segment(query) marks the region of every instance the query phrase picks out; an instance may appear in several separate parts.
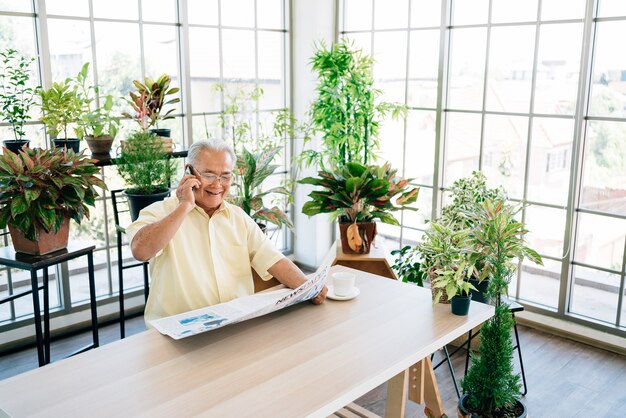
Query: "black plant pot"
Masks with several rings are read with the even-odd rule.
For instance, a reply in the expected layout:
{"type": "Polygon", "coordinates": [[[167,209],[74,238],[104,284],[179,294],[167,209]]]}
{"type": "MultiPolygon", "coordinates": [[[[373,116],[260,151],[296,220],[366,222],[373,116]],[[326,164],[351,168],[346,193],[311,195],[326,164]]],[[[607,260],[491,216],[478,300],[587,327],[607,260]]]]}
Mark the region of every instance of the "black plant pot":
{"type": "Polygon", "coordinates": [[[480,284],[477,279],[472,278],[468,281],[478,290],[469,290],[472,296],[472,300],[483,303],[488,303],[487,290],[489,283],[489,279],[487,278],[483,280],[480,284]]]}
{"type": "Polygon", "coordinates": [[[58,139],[58,138],[53,140],[55,147],[60,148],[72,149],[75,153],[79,153],[80,151],[80,139],[75,138],[67,139],[58,139]]]}
{"type": "Polygon", "coordinates": [[[19,150],[23,148],[24,146],[28,147],[30,140],[25,139],[22,139],[18,140],[4,140],[3,143],[6,148],[16,154],[18,154],[19,150]]]}
{"type": "MultiPolygon", "coordinates": [[[[465,394],[459,399],[458,404],[458,416],[461,418],[481,418],[477,415],[473,414],[467,410],[465,403],[469,395],[465,394]]],[[[517,418],[523,418],[527,417],[527,409],[525,404],[521,400],[517,399],[514,410],[518,411],[517,418]]]]}
{"type": "Polygon", "coordinates": [[[472,301],[472,294],[465,296],[458,295],[454,296],[451,300],[451,312],[456,315],[463,316],[468,315],[471,299],[472,301]]]}
{"type": "Polygon", "coordinates": [[[170,195],[170,189],[163,191],[159,192],[149,195],[133,194],[125,191],[124,193],[128,198],[131,216],[131,220],[134,221],[138,218],[140,211],[153,203],[160,201],[164,199],[170,195]]]}
{"type": "Polygon", "coordinates": [[[161,137],[170,138],[171,136],[171,129],[163,128],[154,128],[149,130],[156,135],[161,137]]]}

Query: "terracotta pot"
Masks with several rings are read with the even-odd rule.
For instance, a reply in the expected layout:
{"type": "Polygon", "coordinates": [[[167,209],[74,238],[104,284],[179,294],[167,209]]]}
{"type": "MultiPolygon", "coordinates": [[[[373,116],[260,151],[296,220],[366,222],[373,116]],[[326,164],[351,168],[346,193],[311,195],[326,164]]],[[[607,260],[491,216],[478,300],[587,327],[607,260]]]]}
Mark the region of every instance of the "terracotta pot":
{"type": "MultiPolygon", "coordinates": [[[[465,394],[459,399],[458,404],[458,408],[457,410],[459,418],[480,418],[479,416],[474,414],[470,412],[466,409],[465,403],[469,395],[465,394]]],[[[525,404],[521,400],[517,399],[516,401],[515,410],[518,411],[517,418],[528,418],[528,412],[525,404]]]]}
{"type": "Polygon", "coordinates": [[[114,139],[112,136],[105,136],[96,137],[90,136],[85,136],[84,138],[86,141],[88,146],[91,151],[92,155],[106,155],[110,153],[114,139]]]}
{"type": "Polygon", "coordinates": [[[70,219],[66,217],[57,233],[49,233],[42,229],[36,230],[36,241],[32,241],[27,239],[22,232],[16,229],[10,224],[8,225],[13,244],[15,251],[28,254],[37,255],[42,255],[54,252],[67,247],[69,234],[69,223],[70,219]]]}
{"type": "MultiPolygon", "coordinates": [[[[162,144],[164,154],[165,153],[172,153],[173,151],[173,139],[171,138],[160,137],[162,144]]],[[[121,148],[122,154],[128,145],[127,141],[121,141],[121,148]]]]}
{"type": "Polygon", "coordinates": [[[343,223],[339,223],[341,240],[342,244],[342,249],[344,253],[357,254],[367,254],[370,252],[370,248],[377,234],[376,223],[372,221],[370,222],[357,222],[358,233],[361,241],[360,245],[355,245],[353,241],[354,249],[351,245],[348,235],[348,230],[354,223],[349,222],[343,223]]]}

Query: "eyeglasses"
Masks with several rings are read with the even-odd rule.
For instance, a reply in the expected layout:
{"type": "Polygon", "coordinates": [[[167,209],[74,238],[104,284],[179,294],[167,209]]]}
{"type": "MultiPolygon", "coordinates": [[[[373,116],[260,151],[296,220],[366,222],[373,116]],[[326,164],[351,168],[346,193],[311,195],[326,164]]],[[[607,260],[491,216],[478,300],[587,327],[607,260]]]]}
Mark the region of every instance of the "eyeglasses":
{"type": "Polygon", "coordinates": [[[219,176],[212,173],[202,173],[200,172],[192,166],[188,165],[190,169],[202,178],[208,182],[208,184],[212,184],[219,180],[219,184],[223,184],[227,185],[230,184],[233,178],[233,174],[223,174],[219,176]]]}

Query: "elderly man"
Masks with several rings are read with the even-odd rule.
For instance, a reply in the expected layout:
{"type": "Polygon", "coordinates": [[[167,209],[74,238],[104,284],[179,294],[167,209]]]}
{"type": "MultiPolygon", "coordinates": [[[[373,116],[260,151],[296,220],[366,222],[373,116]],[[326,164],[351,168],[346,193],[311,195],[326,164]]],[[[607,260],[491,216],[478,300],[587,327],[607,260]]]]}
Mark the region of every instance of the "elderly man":
{"type": "MultiPolygon", "coordinates": [[[[225,201],[232,182],[236,156],[230,144],[220,140],[207,140],[194,143],[189,149],[188,160],[192,172],[181,179],[175,195],[142,210],[138,219],[127,228],[131,243],[131,250],[136,259],[144,261],[150,260],[151,288],[145,311],[146,322],[156,319],[224,302],[254,293],[254,289],[251,268],[255,270],[263,280],[269,280],[272,276],[288,287],[295,288],[306,281],[306,277],[293,263],[277,250],[252,219],[239,208],[225,201]]],[[[318,305],[326,298],[327,288],[311,300],[318,305]]]]}

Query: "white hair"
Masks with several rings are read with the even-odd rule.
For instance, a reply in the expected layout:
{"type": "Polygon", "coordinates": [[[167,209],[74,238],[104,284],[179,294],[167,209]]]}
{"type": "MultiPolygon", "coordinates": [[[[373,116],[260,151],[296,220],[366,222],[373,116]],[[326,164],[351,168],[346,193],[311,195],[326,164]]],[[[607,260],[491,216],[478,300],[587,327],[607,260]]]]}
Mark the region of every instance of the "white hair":
{"type": "Polygon", "coordinates": [[[188,162],[193,165],[197,162],[199,155],[202,151],[217,152],[227,152],[230,156],[233,167],[235,167],[237,158],[233,146],[229,142],[219,139],[213,139],[201,140],[193,143],[188,150],[188,162]]]}

